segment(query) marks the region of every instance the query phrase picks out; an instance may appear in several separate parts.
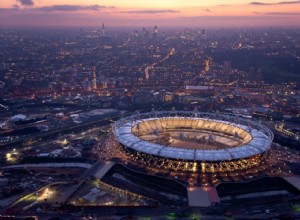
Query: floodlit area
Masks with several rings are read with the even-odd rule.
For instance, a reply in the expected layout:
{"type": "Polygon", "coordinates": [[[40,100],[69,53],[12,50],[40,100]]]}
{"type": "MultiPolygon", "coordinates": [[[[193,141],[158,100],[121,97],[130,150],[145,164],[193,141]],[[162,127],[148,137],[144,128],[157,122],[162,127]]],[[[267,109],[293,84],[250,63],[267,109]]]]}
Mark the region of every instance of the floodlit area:
{"type": "Polygon", "coordinates": [[[132,160],[139,161],[143,164],[153,165],[161,168],[194,172],[221,172],[248,169],[256,166],[266,159],[266,152],[270,149],[273,138],[272,132],[267,128],[256,122],[225,115],[183,111],[170,111],[168,112],[156,112],[132,115],[119,120],[114,124],[113,128],[114,134],[124,151],[131,155],[132,160]]]}
{"type": "Polygon", "coordinates": [[[170,146],[179,148],[198,149],[210,150],[217,149],[230,148],[240,146],[249,143],[252,139],[252,135],[247,131],[242,128],[220,121],[214,121],[197,118],[189,118],[172,117],[168,118],[163,118],[144,120],[137,124],[132,128],[132,132],[141,139],[152,143],[170,146]]]}
{"type": "Polygon", "coordinates": [[[41,188],[40,189],[25,196],[16,201],[11,207],[11,210],[21,210],[25,211],[30,210],[34,210],[40,207],[47,207],[51,205],[54,206],[58,206],[60,202],[63,202],[65,198],[65,193],[66,191],[70,186],[63,184],[50,184],[46,186],[41,188]]]}
{"type": "Polygon", "coordinates": [[[70,198],[70,204],[77,206],[147,206],[153,204],[153,201],[144,197],[116,187],[107,184],[97,179],[92,179],[81,186],[79,190],[74,197],[70,198]]]}

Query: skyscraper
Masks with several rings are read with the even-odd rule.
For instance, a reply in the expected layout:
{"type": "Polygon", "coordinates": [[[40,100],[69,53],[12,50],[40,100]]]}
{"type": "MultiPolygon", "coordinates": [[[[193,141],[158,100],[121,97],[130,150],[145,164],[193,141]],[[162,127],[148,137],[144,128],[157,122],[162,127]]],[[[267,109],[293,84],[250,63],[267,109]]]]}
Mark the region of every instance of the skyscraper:
{"type": "Polygon", "coordinates": [[[250,82],[253,82],[254,80],[255,71],[253,66],[252,66],[249,68],[248,79],[250,82]]]}
{"type": "Polygon", "coordinates": [[[223,72],[225,81],[228,82],[229,76],[230,72],[231,74],[232,69],[231,65],[231,61],[224,61],[223,64],[223,72]]]}
{"type": "Polygon", "coordinates": [[[151,68],[151,66],[147,66],[145,69],[145,78],[148,82],[149,78],[149,71],[151,68]]]}
{"type": "Polygon", "coordinates": [[[249,72],[249,78],[248,78],[250,82],[261,83],[262,81],[262,71],[261,69],[255,70],[254,67],[250,67],[249,72]]]}
{"type": "Polygon", "coordinates": [[[153,37],[156,38],[158,37],[158,28],[155,24],[153,31],[153,37]]]}
{"type": "Polygon", "coordinates": [[[144,26],[142,29],[142,36],[145,37],[148,35],[148,32],[144,26]]]}
{"type": "Polygon", "coordinates": [[[262,69],[258,69],[256,73],[255,81],[260,84],[261,82],[262,84],[262,69]]]}
{"type": "Polygon", "coordinates": [[[96,71],[96,67],[92,67],[93,75],[92,86],[93,90],[97,90],[97,82],[96,71]]]}
{"type": "Polygon", "coordinates": [[[103,22],[102,27],[102,37],[105,37],[105,27],[103,22]]]}

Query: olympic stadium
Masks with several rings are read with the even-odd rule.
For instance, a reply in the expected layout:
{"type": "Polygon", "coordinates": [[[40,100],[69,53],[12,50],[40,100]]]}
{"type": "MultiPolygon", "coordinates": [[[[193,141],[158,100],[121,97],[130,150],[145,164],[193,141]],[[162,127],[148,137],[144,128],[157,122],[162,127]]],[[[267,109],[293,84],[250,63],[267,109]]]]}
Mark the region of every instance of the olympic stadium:
{"type": "Polygon", "coordinates": [[[113,126],[114,136],[126,153],[134,161],[143,165],[168,170],[209,173],[242,170],[258,166],[264,161],[273,140],[273,134],[270,130],[259,123],[251,120],[217,113],[205,113],[196,111],[173,111],[153,111],[149,113],[138,113],[119,119],[113,126]]]}

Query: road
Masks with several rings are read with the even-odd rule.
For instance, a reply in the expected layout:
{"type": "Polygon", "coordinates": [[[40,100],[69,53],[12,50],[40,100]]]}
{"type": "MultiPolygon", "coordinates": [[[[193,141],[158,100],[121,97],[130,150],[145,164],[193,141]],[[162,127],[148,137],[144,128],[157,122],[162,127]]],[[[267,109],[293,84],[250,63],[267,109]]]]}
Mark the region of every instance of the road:
{"type": "Polygon", "coordinates": [[[149,70],[151,69],[158,64],[166,60],[172,56],[175,52],[176,51],[175,48],[172,48],[166,56],[162,59],[152,64],[147,66],[145,69],[145,76],[146,80],[148,80],[150,76],[149,74],[149,70]]]}
{"type": "Polygon", "coordinates": [[[57,215],[49,214],[39,214],[39,219],[43,220],[47,220],[51,217],[55,216],[60,217],[66,220],[69,219],[91,219],[95,220],[106,219],[149,219],[158,220],[173,219],[198,220],[202,219],[207,220],[222,220],[229,219],[227,216],[230,216],[235,219],[278,219],[278,215],[286,214],[290,211],[283,209],[285,205],[281,205],[278,210],[273,211],[270,213],[265,213],[264,209],[255,210],[251,210],[247,211],[238,207],[231,211],[227,211],[223,209],[216,207],[210,209],[190,208],[179,207],[179,208],[164,207],[154,208],[142,208],[144,207],[136,208],[125,207],[123,208],[94,208],[87,210],[68,210],[70,214],[61,214],[57,215]],[[226,216],[223,214],[227,212],[226,216]]]}

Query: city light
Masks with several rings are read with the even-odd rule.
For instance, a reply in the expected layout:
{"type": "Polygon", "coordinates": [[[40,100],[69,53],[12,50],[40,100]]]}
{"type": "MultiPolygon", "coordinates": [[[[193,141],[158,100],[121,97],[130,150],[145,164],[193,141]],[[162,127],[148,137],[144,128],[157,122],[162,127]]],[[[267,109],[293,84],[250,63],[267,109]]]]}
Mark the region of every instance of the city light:
{"type": "Polygon", "coordinates": [[[166,218],[181,219],[205,218],[268,219],[298,219],[300,215],[295,208],[300,201],[300,152],[300,75],[300,55],[299,4],[295,2],[223,2],[220,6],[213,3],[179,3],[179,0],[150,2],[92,1],[84,3],[52,1],[18,0],[12,4],[1,2],[0,55],[0,146],[1,176],[0,205],[3,213],[21,218],[33,215],[46,218],[79,219],[120,219],[166,218]]]}

